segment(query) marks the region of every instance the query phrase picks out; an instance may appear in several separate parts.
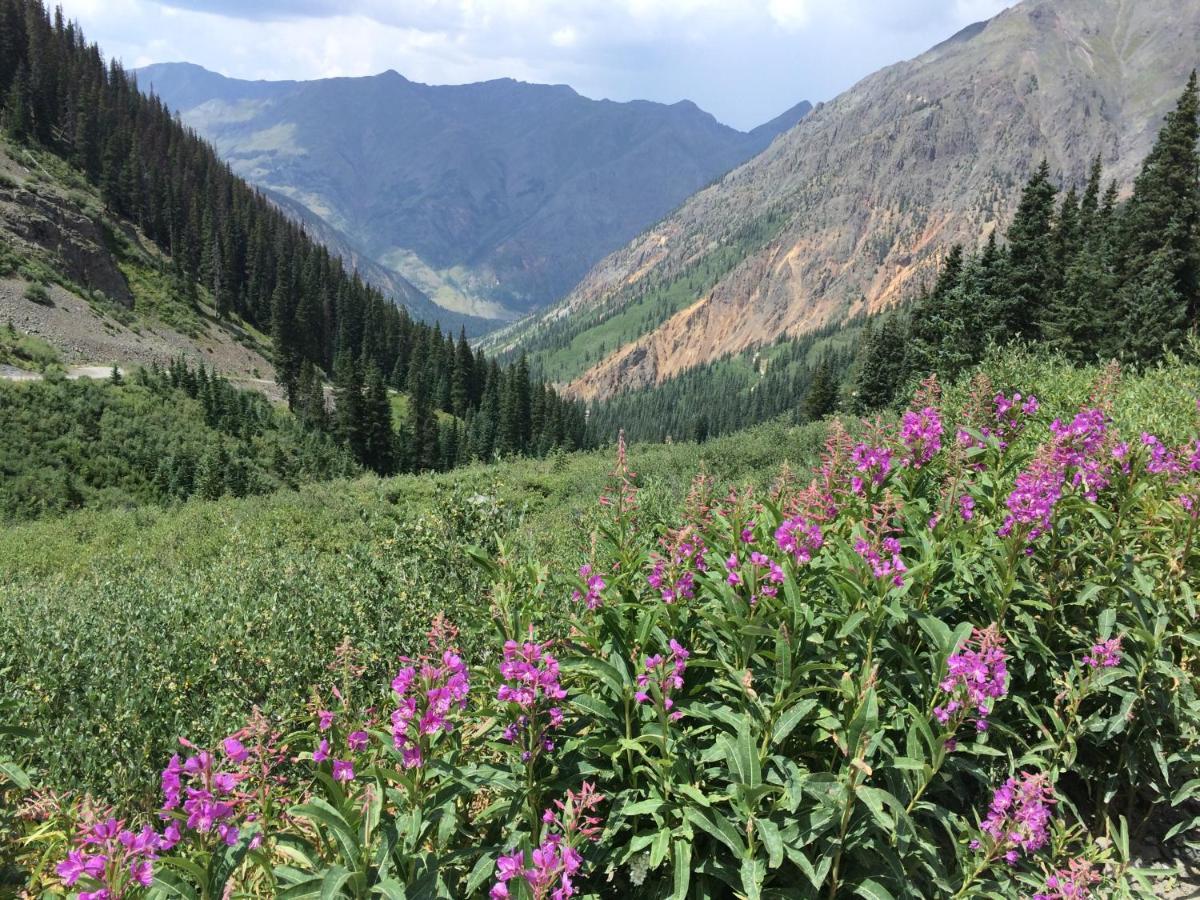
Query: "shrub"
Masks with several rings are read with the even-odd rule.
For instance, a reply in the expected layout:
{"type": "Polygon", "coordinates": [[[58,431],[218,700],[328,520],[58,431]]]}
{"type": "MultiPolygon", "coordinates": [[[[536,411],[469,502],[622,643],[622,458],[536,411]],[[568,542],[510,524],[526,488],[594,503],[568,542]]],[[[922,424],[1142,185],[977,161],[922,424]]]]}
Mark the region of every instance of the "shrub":
{"type": "Polygon", "coordinates": [[[52,306],[53,302],[45,285],[39,282],[30,282],[25,289],[23,295],[26,300],[45,306],[52,306]]]}

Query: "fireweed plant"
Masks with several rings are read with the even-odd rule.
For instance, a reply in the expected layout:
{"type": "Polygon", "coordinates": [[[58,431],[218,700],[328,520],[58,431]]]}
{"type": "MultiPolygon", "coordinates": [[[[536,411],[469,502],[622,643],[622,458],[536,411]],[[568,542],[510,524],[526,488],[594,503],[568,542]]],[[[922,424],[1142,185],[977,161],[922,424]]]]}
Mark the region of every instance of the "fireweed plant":
{"type": "Polygon", "coordinates": [[[465,658],[453,627],[439,618],[421,657],[397,660],[391,685],[370,684],[348,649],[293,723],[252,722],[212,749],[190,746],[164,764],[162,810],[147,820],[82,822],[56,859],[58,888],[94,897],[445,897],[904,898],[1153,896],[1151,876],[1131,863],[1137,841],[1185,841],[1200,822],[1200,700],[1196,695],[1197,506],[1200,502],[1200,443],[1175,446],[1153,434],[1121,434],[1114,424],[1115,371],[1105,371],[1087,404],[1055,419],[1039,399],[977,378],[951,402],[930,379],[897,424],[831,425],[825,457],[808,483],[786,472],[772,491],[720,494],[703,478],[669,522],[645,509],[623,443],[587,557],[558,573],[509,553],[476,554],[492,581],[493,652],[465,658]]]}

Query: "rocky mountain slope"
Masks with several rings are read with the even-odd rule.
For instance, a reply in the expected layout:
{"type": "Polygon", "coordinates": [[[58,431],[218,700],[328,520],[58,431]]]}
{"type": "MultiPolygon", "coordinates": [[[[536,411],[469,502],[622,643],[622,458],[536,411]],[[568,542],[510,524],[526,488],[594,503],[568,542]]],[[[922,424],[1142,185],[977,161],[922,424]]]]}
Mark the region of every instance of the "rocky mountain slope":
{"type": "MultiPolygon", "coordinates": [[[[49,153],[35,153],[0,138],[0,328],[11,324],[17,331],[45,341],[72,372],[88,375],[104,374],[113,366],[164,365],[179,357],[219,372],[240,386],[256,389],[277,400],[281,397],[268,356],[267,337],[231,317],[220,321],[203,301],[191,304],[181,298],[169,270],[169,261],[132,225],[107,211],[95,190],[72,169],[49,153]]],[[[0,377],[14,379],[31,376],[7,368],[0,377]]]]}
{"type": "Polygon", "coordinates": [[[560,306],[509,331],[496,346],[526,345],[559,364],[556,372],[582,396],[595,397],[661,381],[697,364],[788,334],[801,334],[848,315],[893,305],[930,278],[942,251],[953,241],[976,245],[1012,214],[1022,182],[1045,156],[1062,184],[1082,182],[1090,157],[1100,152],[1108,174],[1127,186],[1200,55],[1200,3],[1171,0],[1026,0],[985,23],[970,27],[915,59],[885,68],[816,110],[766,151],[691,198],[674,214],[598,264],[560,306]],[[673,296],[638,319],[646,327],[596,360],[568,349],[595,343],[589,337],[653,297],[673,296]]]}
{"type": "Polygon", "coordinates": [[[416,84],[391,71],[373,77],[297,82],[248,82],[226,78],[190,64],[161,64],[138,70],[140,87],[155,92],[216,146],[237,172],[278,197],[287,198],[336,233],[344,251],[379,265],[415,286],[442,309],[500,323],[559,299],[599,260],[721,174],[758,153],[809,111],[805,102],[747,134],[722,125],[691,103],[610,102],[584,99],[568,87],[527,84],[505,79],[456,87],[416,84]]]}

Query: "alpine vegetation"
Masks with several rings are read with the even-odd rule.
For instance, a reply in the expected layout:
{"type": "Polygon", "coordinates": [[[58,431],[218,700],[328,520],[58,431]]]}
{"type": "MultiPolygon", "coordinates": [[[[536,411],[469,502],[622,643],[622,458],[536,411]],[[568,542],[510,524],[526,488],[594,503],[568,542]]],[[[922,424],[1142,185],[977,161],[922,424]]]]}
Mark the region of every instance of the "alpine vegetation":
{"type": "Polygon", "coordinates": [[[1200,706],[1194,675],[1200,481],[1200,413],[1194,397],[1172,415],[1192,436],[1128,431],[1121,372],[1113,365],[1097,374],[1082,406],[1017,391],[981,372],[949,389],[927,378],[898,422],[831,423],[823,455],[809,478],[785,470],[769,490],[723,490],[699,476],[684,503],[666,515],[654,511],[621,443],[585,560],[553,571],[521,554],[473,552],[488,576],[493,635],[469,654],[452,610],[432,617],[424,651],[398,659],[390,685],[368,677],[364,654],[343,641],[302,707],[254,714],[206,742],[181,734],[178,753],[163,760],[157,795],[114,811],[95,796],[21,789],[30,779],[11,763],[4,770],[17,809],[15,861],[39,888],[94,898],[280,896],[560,898],[573,897],[1066,897],[1155,896],[1150,875],[1135,862],[1136,841],[1172,842],[1197,823],[1200,706]]]}

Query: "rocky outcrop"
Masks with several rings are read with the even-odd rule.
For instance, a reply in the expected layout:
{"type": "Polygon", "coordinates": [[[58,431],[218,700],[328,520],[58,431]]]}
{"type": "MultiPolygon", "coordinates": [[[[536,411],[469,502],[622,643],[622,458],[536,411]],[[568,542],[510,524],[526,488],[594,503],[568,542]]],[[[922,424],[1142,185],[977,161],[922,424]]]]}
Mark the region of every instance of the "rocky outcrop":
{"type": "Polygon", "coordinates": [[[128,308],[132,308],[134,300],[127,283],[108,249],[103,226],[67,198],[52,190],[40,191],[37,183],[0,187],[0,233],[19,250],[24,246],[38,249],[40,255],[48,255],[57,270],[76,284],[88,289],[99,291],[128,308]]]}

